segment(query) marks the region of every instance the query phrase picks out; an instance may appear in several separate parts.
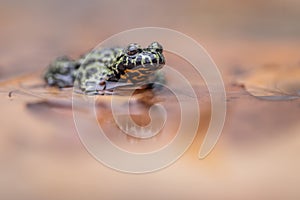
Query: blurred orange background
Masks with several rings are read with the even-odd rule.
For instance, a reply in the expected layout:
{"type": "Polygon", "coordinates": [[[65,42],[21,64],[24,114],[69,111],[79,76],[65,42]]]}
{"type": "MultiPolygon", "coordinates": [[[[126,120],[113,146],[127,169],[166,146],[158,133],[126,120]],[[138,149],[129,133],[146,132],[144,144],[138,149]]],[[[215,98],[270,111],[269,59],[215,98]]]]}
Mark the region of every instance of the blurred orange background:
{"type": "Polygon", "coordinates": [[[0,161],[0,199],[154,199],[300,199],[299,185],[300,181],[300,125],[300,100],[288,101],[267,101],[257,99],[249,95],[242,89],[233,85],[235,77],[267,64],[294,65],[299,64],[300,36],[300,0],[275,0],[261,1],[257,0],[201,1],[192,0],[180,1],[135,1],[92,0],[80,1],[62,0],[44,1],[28,0],[24,1],[10,0],[0,0],[0,80],[14,79],[18,75],[45,69],[49,62],[58,56],[66,54],[76,58],[113,34],[132,28],[152,26],[171,28],[186,34],[204,46],[219,68],[223,76],[228,94],[228,113],[223,133],[217,145],[210,155],[203,160],[198,160],[197,155],[210,115],[208,108],[200,113],[203,118],[197,138],[184,156],[171,166],[158,172],[140,175],[125,174],[110,169],[93,159],[84,148],[77,136],[70,109],[49,107],[43,104],[25,104],[24,101],[10,100],[6,94],[1,96],[0,161]]]}

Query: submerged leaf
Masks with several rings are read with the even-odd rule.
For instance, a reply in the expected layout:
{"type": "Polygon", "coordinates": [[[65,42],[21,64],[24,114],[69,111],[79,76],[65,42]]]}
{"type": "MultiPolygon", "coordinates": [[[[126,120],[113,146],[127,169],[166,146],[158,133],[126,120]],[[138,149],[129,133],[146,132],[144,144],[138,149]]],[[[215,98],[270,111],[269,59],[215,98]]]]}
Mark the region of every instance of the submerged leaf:
{"type": "Polygon", "coordinates": [[[300,97],[300,66],[286,67],[274,65],[268,65],[257,69],[252,73],[248,76],[238,81],[246,90],[248,92],[252,95],[259,98],[270,100],[286,100],[298,98],[300,97]]]}
{"type": "Polygon", "coordinates": [[[27,102],[38,101],[45,101],[58,103],[64,105],[70,105],[71,101],[72,93],[72,88],[67,88],[62,90],[55,87],[48,87],[45,83],[41,77],[41,72],[36,73],[28,74],[21,76],[15,77],[6,81],[0,82],[0,94],[9,98],[13,100],[19,100],[27,102]]]}
{"type": "MultiPolygon", "coordinates": [[[[104,95],[90,96],[82,94],[83,93],[73,92],[73,87],[61,88],[47,86],[42,77],[41,71],[36,73],[28,74],[12,78],[8,80],[0,82],[0,94],[2,98],[8,98],[15,101],[19,101],[27,103],[39,102],[37,103],[45,102],[41,105],[50,105],[54,107],[65,107],[72,108],[72,98],[83,99],[80,102],[80,107],[86,107],[88,103],[84,99],[96,99],[96,105],[109,104],[111,99],[111,95],[104,95]]],[[[149,104],[151,105],[157,102],[162,101],[164,96],[170,94],[163,90],[155,91],[153,90],[137,89],[133,96],[132,101],[138,101],[144,103],[145,105],[149,104]]],[[[117,95],[119,100],[125,99],[124,94],[118,90],[117,95]]],[[[78,107],[78,101],[77,104],[78,107]]]]}

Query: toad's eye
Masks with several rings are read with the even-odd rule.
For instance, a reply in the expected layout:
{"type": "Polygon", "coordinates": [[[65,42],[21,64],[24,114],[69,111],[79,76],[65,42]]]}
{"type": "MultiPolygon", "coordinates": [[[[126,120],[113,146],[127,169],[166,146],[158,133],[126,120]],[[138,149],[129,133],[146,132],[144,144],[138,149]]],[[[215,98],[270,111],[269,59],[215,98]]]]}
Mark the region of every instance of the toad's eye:
{"type": "Polygon", "coordinates": [[[157,42],[152,42],[148,47],[148,49],[153,50],[157,52],[163,53],[161,52],[163,52],[163,48],[162,45],[157,42]]]}
{"type": "Polygon", "coordinates": [[[131,44],[127,47],[126,52],[127,54],[131,56],[136,54],[141,51],[141,49],[139,45],[135,44],[131,44]]]}

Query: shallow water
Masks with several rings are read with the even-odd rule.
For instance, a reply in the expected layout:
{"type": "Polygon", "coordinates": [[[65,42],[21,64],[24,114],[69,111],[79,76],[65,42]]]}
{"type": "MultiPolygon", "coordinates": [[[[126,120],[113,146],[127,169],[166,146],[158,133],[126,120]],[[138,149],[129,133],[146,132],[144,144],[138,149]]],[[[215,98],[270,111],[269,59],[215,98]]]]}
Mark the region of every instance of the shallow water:
{"type": "MultiPolygon", "coordinates": [[[[28,3],[14,1],[0,2],[1,17],[0,78],[13,80],[0,89],[1,120],[0,138],[0,199],[182,199],[299,199],[300,163],[299,155],[300,139],[299,135],[300,99],[290,100],[296,84],[286,87],[290,83],[279,85],[286,95],[266,95],[270,88],[277,91],[278,85],[273,82],[264,82],[266,91],[259,90],[261,96],[267,100],[257,98],[236,84],[237,80],[251,75],[251,71],[262,68],[266,63],[273,63],[285,66],[292,66],[299,61],[300,40],[299,35],[299,1],[248,1],[241,3],[234,0],[225,3],[217,1],[205,3],[197,1],[179,1],[175,3],[156,1],[136,1],[126,4],[110,1],[90,1],[82,3],[73,1],[48,1],[28,3]],[[27,89],[32,84],[41,83],[38,74],[25,78],[14,77],[21,73],[44,69],[51,60],[57,56],[67,54],[76,57],[93,47],[100,41],[115,33],[130,28],[151,25],[173,28],[188,34],[204,46],[217,64],[223,77],[227,93],[227,115],[224,128],[219,141],[209,156],[202,160],[198,160],[198,153],[210,121],[211,116],[209,94],[193,69],[183,70],[187,63],[182,61],[170,54],[168,63],[188,75],[195,90],[201,113],[198,132],[194,141],[181,158],[172,165],[155,173],[136,175],[121,173],[108,168],[93,158],[81,142],[73,120],[70,97],[71,90],[61,90],[39,87],[27,89]],[[7,92],[17,88],[21,92],[14,92],[10,98],[7,92]]],[[[110,97],[102,96],[98,102],[98,119],[108,131],[108,136],[116,144],[130,151],[141,152],[151,150],[163,146],[174,137],[171,133],[177,128],[178,115],[176,101],[168,101],[172,94],[166,93],[161,98],[169,112],[173,113],[164,133],[148,139],[148,144],[120,132],[113,122],[108,103],[110,97]]],[[[142,125],[148,122],[148,107],[134,102],[132,109],[134,120],[142,125]]],[[[186,102],[191,101],[191,94],[178,84],[178,92],[186,102]]],[[[81,106],[88,129],[91,116],[89,110],[81,106]]],[[[263,80],[268,73],[259,73],[255,75],[263,80]]],[[[146,96],[141,102],[151,101],[150,96],[146,96]]]]}

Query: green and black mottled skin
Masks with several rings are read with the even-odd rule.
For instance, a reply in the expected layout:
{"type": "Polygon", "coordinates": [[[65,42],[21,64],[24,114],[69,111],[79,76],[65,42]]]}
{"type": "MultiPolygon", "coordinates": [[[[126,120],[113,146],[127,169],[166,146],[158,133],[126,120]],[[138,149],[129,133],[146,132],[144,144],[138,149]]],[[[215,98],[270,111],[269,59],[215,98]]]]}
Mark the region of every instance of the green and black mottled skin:
{"type": "Polygon", "coordinates": [[[163,55],[163,47],[157,42],[153,42],[148,47],[144,48],[135,43],[129,44],[125,49],[119,48],[109,48],[98,50],[94,50],[84,55],[78,60],[72,60],[67,57],[60,57],[53,61],[50,65],[44,76],[46,83],[51,86],[56,86],[62,88],[76,86],[85,94],[102,94],[111,92],[114,88],[121,87],[134,88],[144,86],[149,86],[155,80],[162,79],[158,72],[158,70],[162,68],[165,63],[165,59],[163,55]]]}

